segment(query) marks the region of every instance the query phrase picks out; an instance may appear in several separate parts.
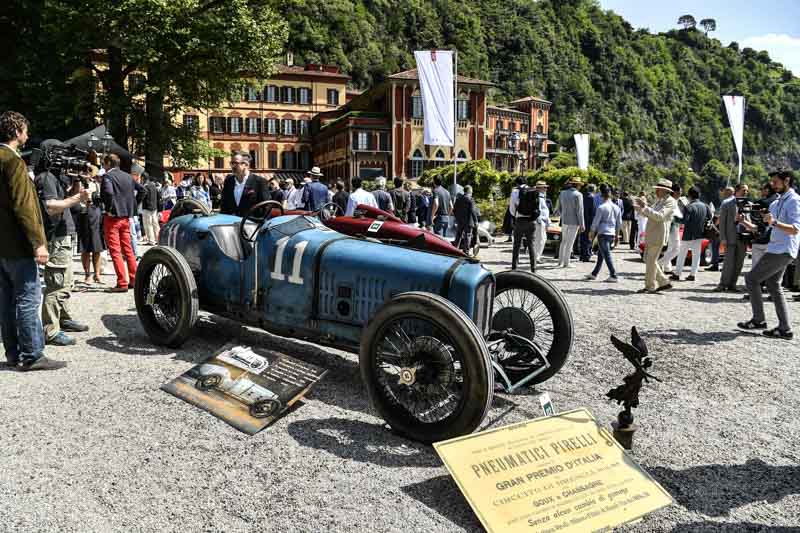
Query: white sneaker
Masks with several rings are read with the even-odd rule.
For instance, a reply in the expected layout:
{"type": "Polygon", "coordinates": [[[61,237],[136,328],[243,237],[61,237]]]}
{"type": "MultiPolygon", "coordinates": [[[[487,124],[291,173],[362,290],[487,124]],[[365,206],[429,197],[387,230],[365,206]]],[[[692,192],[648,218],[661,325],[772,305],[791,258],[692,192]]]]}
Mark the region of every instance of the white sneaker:
{"type": "Polygon", "coordinates": [[[618,277],[610,277],[605,280],[606,283],[618,283],[619,281],[618,277]]]}
{"type": "Polygon", "coordinates": [[[587,274],[584,278],[584,279],[589,280],[596,280],[596,276],[595,276],[591,274],[587,274]]]}

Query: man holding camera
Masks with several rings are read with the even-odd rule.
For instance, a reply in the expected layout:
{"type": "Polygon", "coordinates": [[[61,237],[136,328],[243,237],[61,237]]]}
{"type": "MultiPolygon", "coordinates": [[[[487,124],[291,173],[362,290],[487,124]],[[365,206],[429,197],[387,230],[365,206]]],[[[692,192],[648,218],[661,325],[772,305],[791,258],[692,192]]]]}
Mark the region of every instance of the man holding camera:
{"type": "MultiPolygon", "coordinates": [[[[763,336],[788,340],[793,339],[788,308],[782,291],[781,282],[787,267],[797,257],[800,246],[800,196],[792,189],[793,176],[788,170],[770,174],[772,190],[780,197],[770,205],[768,213],[764,214],[764,223],[771,228],[770,240],[766,252],[745,277],[746,286],[750,294],[750,302],[752,310],[752,318],[746,322],[737,323],[739,328],[747,330],[763,330],[763,336]],[[761,287],[762,283],[765,283],[775,305],[779,325],[775,328],[768,330],[764,313],[761,287]]],[[[745,218],[741,213],[736,220],[751,231],[757,227],[745,218]]]]}
{"type": "Polygon", "coordinates": [[[70,346],[76,344],[76,340],[64,332],[87,332],[89,327],[74,320],[69,308],[69,302],[73,281],[72,254],[73,246],[76,236],[76,227],[70,209],[82,202],[89,202],[88,191],[84,191],[79,174],[70,174],[70,169],[63,169],[58,176],[46,170],[38,175],[35,180],[37,189],[46,209],[46,215],[49,219],[48,251],[49,259],[45,266],[44,277],[45,286],[42,310],[42,319],[46,343],[58,346],[70,346]]]}
{"type": "Polygon", "coordinates": [[[742,234],[743,227],[737,222],[742,206],[748,202],[747,198],[749,191],[748,185],[738,183],[735,188],[733,199],[726,200],[720,207],[719,229],[721,243],[725,245],[725,254],[720,282],[714,290],[718,292],[740,292],[736,285],[742,270],[747,247],[747,243],[742,234]]]}
{"type": "Polygon", "coordinates": [[[0,326],[7,365],[23,371],[40,370],[54,370],[65,367],[67,363],[52,360],[44,356],[44,337],[39,311],[41,299],[41,288],[37,264],[46,264],[49,258],[42,217],[34,184],[28,174],[26,165],[17,152],[28,140],[28,122],[21,114],[9,111],[0,114],[0,243],[0,326]]]}

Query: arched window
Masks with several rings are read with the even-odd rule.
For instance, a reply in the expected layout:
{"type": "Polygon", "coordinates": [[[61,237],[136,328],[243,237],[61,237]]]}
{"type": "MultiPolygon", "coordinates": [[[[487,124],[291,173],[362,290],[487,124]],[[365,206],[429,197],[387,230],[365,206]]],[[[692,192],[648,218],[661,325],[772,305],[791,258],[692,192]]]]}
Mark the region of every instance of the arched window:
{"type": "Polygon", "coordinates": [[[418,149],[414,151],[411,160],[411,178],[416,179],[420,177],[423,172],[424,161],[424,157],[421,151],[418,149]]]}
{"type": "Polygon", "coordinates": [[[460,150],[458,153],[457,157],[457,161],[467,161],[467,155],[464,150],[460,150]]]}
{"type": "Polygon", "coordinates": [[[437,150],[434,157],[436,161],[435,160],[435,164],[437,167],[446,165],[445,164],[445,156],[444,152],[440,149],[438,150],[437,150]]]}
{"type": "Polygon", "coordinates": [[[537,133],[542,134],[543,132],[543,126],[540,124],[538,124],[536,129],[537,133]]]}

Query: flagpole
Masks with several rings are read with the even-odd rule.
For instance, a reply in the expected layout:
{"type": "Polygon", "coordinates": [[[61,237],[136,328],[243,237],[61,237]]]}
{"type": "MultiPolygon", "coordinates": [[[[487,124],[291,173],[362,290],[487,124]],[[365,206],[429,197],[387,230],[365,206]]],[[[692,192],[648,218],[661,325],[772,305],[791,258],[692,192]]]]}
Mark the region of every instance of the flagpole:
{"type": "Polygon", "coordinates": [[[453,188],[455,193],[457,190],[457,144],[456,137],[457,133],[458,111],[457,105],[458,97],[458,84],[457,80],[458,72],[458,61],[457,50],[454,50],[454,57],[455,70],[454,81],[454,99],[453,104],[454,108],[453,135],[453,146],[454,168],[454,173],[453,180],[454,186],[453,188]]]}

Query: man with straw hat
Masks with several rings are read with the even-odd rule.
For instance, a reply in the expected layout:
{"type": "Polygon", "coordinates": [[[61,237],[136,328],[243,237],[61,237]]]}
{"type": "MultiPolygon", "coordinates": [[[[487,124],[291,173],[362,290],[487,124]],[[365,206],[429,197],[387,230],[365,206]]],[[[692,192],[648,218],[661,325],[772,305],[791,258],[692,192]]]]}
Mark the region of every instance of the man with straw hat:
{"type": "Polygon", "coordinates": [[[547,195],[548,184],[543,181],[536,181],[535,188],[539,195],[539,199],[540,213],[535,225],[533,243],[536,263],[541,262],[541,258],[543,253],[546,242],[547,234],[546,230],[550,222],[550,210],[548,206],[547,195]]]}
{"type": "Polygon", "coordinates": [[[583,197],[577,189],[582,183],[580,177],[571,177],[567,183],[565,189],[559,194],[560,223],[562,231],[561,234],[561,242],[559,254],[559,267],[564,268],[569,268],[572,250],[578,233],[585,230],[583,201],[583,197]]]}
{"type": "Polygon", "coordinates": [[[647,219],[644,260],[646,264],[645,288],[637,292],[652,294],[673,288],[660,266],[658,260],[663,247],[666,243],[673,215],[677,207],[677,203],[672,196],[672,182],[662,178],[654,187],[657,200],[652,207],[648,206],[645,198],[637,199],[635,208],[637,212],[647,219]]]}

